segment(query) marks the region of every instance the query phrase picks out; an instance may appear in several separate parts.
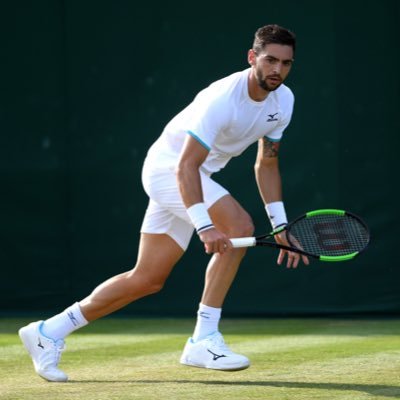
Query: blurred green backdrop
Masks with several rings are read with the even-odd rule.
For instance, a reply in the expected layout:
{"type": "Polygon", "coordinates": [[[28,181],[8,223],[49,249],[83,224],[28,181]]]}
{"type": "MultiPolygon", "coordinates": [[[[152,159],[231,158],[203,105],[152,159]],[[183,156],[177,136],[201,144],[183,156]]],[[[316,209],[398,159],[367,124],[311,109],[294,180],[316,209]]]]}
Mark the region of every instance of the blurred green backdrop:
{"type": "MultiPolygon", "coordinates": [[[[147,150],[171,117],[181,110],[199,90],[218,78],[247,67],[247,53],[257,27],[274,22],[293,30],[299,39],[295,65],[287,83],[297,96],[293,119],[282,144],[281,157],[285,201],[290,219],[313,208],[345,208],[363,216],[373,232],[369,251],[352,262],[337,264],[314,264],[292,271],[275,265],[276,251],[264,249],[250,249],[224,306],[225,315],[305,315],[400,312],[400,272],[397,257],[397,148],[399,144],[399,47],[400,3],[395,0],[334,1],[296,0],[245,5],[236,1],[141,3],[130,1],[24,0],[1,3],[1,17],[0,172],[1,181],[0,304],[2,313],[54,312],[83,297],[107,277],[131,268],[135,262],[140,224],[148,201],[140,182],[141,166],[147,150]]],[[[176,268],[162,292],[128,306],[120,314],[165,315],[193,315],[200,298],[207,259],[195,236],[186,255],[176,268]]],[[[252,176],[256,147],[252,147],[215,177],[249,210],[260,233],[270,228],[252,176]]]]}

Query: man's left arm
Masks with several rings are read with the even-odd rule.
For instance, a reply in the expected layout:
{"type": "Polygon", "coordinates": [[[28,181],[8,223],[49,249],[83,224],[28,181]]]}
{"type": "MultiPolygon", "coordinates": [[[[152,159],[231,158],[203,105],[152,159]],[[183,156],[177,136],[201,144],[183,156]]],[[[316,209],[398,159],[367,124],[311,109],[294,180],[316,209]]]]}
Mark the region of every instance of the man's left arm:
{"type": "Polygon", "coordinates": [[[267,137],[259,138],[257,156],[255,166],[255,174],[258,188],[265,205],[273,202],[282,201],[282,186],[278,158],[279,149],[280,143],[269,141],[267,137]]]}
{"type": "MultiPolygon", "coordinates": [[[[280,142],[271,141],[266,137],[259,139],[257,156],[255,166],[255,174],[257,185],[265,206],[272,225],[274,229],[283,224],[287,223],[286,215],[282,199],[282,184],[278,158],[280,142]]],[[[283,261],[287,254],[287,268],[291,267],[296,268],[301,257],[305,264],[308,264],[308,258],[297,253],[281,250],[278,257],[279,266],[283,261]]],[[[289,245],[286,236],[284,232],[275,236],[275,240],[279,243],[285,245],[289,245]]]]}

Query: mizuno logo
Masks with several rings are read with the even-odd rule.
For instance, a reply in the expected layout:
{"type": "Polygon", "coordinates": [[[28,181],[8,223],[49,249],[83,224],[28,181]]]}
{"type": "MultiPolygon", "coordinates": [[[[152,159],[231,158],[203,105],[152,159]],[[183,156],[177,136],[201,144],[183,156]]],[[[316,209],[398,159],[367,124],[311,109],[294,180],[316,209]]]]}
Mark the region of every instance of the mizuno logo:
{"type": "Polygon", "coordinates": [[[277,113],[273,114],[268,114],[269,119],[268,117],[267,122],[276,121],[278,121],[278,118],[274,117],[279,114],[277,113]]]}
{"type": "Polygon", "coordinates": [[[226,357],[226,355],[219,355],[215,353],[208,349],[206,350],[213,355],[213,361],[215,361],[219,359],[220,358],[226,357]]]}
{"type": "Polygon", "coordinates": [[[78,326],[78,322],[73,313],[74,312],[68,312],[67,314],[74,326],[78,326]]]}
{"type": "Polygon", "coordinates": [[[41,342],[40,337],[38,339],[38,345],[37,346],[43,349],[44,349],[44,347],[41,342]]]}

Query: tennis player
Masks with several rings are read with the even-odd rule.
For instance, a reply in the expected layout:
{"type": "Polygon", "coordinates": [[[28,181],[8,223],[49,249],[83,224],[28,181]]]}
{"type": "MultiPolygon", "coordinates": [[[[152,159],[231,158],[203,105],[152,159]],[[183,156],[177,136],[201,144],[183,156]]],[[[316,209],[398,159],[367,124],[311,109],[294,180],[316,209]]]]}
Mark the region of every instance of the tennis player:
{"type": "MultiPolygon", "coordinates": [[[[220,79],[198,93],[194,100],[168,123],[160,136],[149,150],[143,166],[142,181],[150,200],[143,221],[137,261],[133,269],[110,278],[100,285],[87,297],[47,320],[34,322],[20,329],[19,336],[32,359],[36,372],[47,381],[67,381],[67,375],[57,367],[64,347],[64,338],[72,332],[99,318],[109,314],[144,296],[158,292],[186,250],[194,230],[204,245],[206,253],[212,254],[205,276],[205,284],[197,315],[197,321],[193,334],[186,343],[180,362],[186,365],[228,371],[246,369],[250,364],[248,358],[230,351],[218,329],[223,303],[245,253],[245,249],[233,249],[228,238],[253,235],[253,224],[249,215],[224,187],[213,180],[212,175],[226,166],[231,158],[239,155],[249,146],[258,141],[258,150],[254,169],[258,187],[273,229],[288,222],[282,197],[278,157],[280,140],[292,116],[294,97],[290,89],[283,84],[291,69],[295,50],[295,35],[285,28],[275,25],[268,25],[257,29],[252,47],[248,52],[249,68],[220,79]]],[[[281,250],[277,261],[280,265],[287,255],[287,267],[297,268],[301,255],[281,250]]],[[[288,244],[284,232],[275,238],[281,244],[288,244]]],[[[303,257],[303,263],[308,263],[307,257],[303,257]]]]}

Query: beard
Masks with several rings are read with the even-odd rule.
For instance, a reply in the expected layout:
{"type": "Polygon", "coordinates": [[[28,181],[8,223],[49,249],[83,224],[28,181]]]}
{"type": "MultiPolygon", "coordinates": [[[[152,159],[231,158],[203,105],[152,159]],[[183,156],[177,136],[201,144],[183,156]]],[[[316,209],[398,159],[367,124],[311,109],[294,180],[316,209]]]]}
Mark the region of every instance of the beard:
{"type": "Polygon", "coordinates": [[[257,69],[256,72],[256,77],[258,85],[264,90],[268,92],[274,91],[274,90],[278,89],[283,82],[281,77],[278,75],[271,75],[264,78],[261,70],[257,69]],[[268,78],[273,78],[277,78],[281,81],[280,82],[274,85],[272,85],[268,84],[267,79],[268,78]]]}

